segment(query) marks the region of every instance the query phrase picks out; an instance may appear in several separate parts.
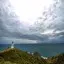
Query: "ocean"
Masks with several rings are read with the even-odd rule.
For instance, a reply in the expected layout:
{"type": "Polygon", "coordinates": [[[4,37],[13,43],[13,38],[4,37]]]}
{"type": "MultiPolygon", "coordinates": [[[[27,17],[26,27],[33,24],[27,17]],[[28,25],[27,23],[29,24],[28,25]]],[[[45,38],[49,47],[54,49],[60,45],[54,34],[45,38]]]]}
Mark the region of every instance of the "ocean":
{"type": "MultiPolygon", "coordinates": [[[[64,53],[64,44],[16,44],[14,45],[16,49],[17,48],[21,50],[33,53],[33,52],[37,52],[41,54],[41,56],[50,57],[50,56],[54,56],[61,53],[64,53]]],[[[0,51],[1,51],[11,46],[11,44],[0,44],[0,51]]]]}

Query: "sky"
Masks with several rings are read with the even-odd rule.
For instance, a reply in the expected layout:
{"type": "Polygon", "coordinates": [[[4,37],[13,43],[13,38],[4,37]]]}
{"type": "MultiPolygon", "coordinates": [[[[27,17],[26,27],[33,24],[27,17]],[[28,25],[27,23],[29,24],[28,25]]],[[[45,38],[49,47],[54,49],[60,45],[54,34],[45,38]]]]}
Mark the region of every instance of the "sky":
{"type": "Polygon", "coordinates": [[[42,43],[64,43],[64,9],[63,4],[64,6],[64,0],[0,0],[0,44],[5,43],[11,43],[13,41],[16,43],[33,44],[42,43]]]}

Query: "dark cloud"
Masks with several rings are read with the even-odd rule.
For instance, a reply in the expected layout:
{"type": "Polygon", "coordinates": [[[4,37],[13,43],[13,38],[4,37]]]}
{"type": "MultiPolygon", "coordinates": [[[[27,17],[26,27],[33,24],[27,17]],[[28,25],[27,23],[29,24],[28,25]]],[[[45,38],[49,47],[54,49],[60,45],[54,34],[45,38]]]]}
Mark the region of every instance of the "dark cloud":
{"type": "Polygon", "coordinates": [[[13,9],[10,4],[8,0],[3,1],[5,0],[0,0],[0,41],[1,43],[6,41],[6,39],[11,39],[9,38],[14,39],[25,39],[30,40],[37,41],[37,43],[63,43],[64,41],[64,14],[63,16],[64,10],[63,5],[61,4],[58,6],[55,5],[59,3],[57,1],[54,6],[53,6],[46,12],[44,12],[44,16],[48,16],[44,18],[43,17],[37,22],[36,22],[34,26],[30,26],[28,29],[27,27],[22,24],[24,23],[20,23],[20,22],[16,14],[15,14],[13,9]],[[46,31],[47,30],[54,30],[52,34],[51,33],[49,34],[40,34],[46,31]],[[54,10],[52,10],[52,7],[54,7],[54,10]],[[41,21],[40,23],[38,22],[41,21]]]}

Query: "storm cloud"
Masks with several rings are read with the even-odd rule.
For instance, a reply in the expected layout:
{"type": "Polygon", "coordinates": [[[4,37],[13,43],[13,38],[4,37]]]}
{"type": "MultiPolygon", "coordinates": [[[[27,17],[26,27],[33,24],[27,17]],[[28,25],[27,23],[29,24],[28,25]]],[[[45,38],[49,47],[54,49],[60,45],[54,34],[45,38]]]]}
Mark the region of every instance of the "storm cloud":
{"type": "Polygon", "coordinates": [[[53,5],[49,7],[49,9],[44,10],[42,15],[43,16],[39,18],[36,22],[36,23],[33,24],[35,25],[29,26],[25,25],[22,21],[20,22],[19,18],[15,13],[14,9],[11,5],[9,1],[10,0],[7,0],[3,1],[5,0],[0,0],[0,43],[10,43],[11,41],[15,41],[16,43],[20,43],[18,42],[23,43],[64,43],[64,14],[63,16],[64,11],[64,7],[63,4],[64,6],[64,1],[62,0],[60,1],[56,0],[53,5]]]}

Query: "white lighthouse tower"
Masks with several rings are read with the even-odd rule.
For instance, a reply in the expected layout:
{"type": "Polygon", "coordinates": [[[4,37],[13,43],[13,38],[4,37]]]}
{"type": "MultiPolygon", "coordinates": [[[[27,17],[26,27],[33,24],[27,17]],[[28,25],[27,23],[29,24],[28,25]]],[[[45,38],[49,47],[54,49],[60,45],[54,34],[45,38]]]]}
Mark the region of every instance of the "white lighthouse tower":
{"type": "Polygon", "coordinates": [[[14,42],[12,42],[11,47],[12,48],[14,48],[14,42]]]}

